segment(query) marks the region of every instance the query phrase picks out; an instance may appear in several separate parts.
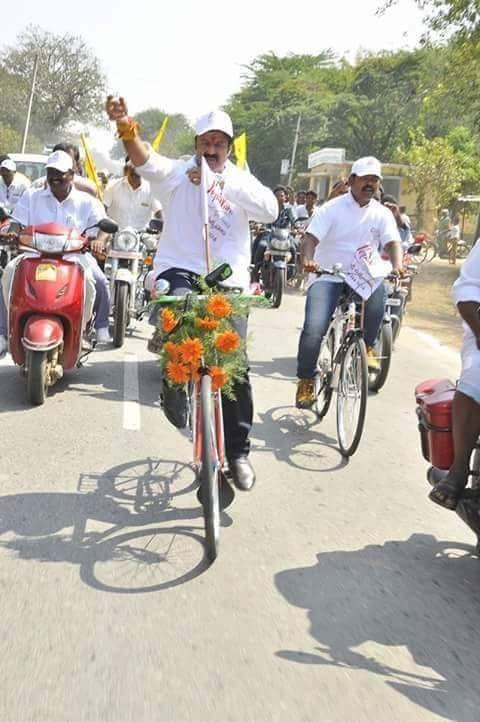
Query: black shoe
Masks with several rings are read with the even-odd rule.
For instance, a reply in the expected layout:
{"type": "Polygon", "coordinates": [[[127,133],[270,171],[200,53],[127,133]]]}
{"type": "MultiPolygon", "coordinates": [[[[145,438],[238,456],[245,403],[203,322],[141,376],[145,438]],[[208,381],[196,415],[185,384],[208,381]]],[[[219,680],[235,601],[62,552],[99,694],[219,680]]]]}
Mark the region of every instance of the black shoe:
{"type": "Polygon", "coordinates": [[[251,463],[247,456],[241,456],[228,461],[229,469],[233,482],[237,488],[243,491],[248,491],[252,489],[256,480],[255,472],[251,463]]]}
{"type": "Polygon", "coordinates": [[[161,402],[165,416],[177,429],[184,429],[188,423],[188,408],[187,395],[185,391],[171,388],[166,382],[162,383],[161,402]]]}

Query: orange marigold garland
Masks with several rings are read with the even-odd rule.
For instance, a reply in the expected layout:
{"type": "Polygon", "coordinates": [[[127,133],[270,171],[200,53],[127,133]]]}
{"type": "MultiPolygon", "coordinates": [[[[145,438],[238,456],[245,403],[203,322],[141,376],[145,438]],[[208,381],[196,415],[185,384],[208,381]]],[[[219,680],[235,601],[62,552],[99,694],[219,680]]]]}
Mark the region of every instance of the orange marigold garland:
{"type": "Polygon", "coordinates": [[[235,351],[239,348],[241,340],[239,334],[234,331],[225,331],[217,336],[215,340],[215,348],[222,353],[231,353],[235,351]]]}
{"type": "Polygon", "coordinates": [[[172,361],[168,361],[166,364],[166,371],[167,379],[171,382],[178,385],[183,385],[189,381],[190,375],[190,369],[186,366],[184,364],[172,361]]]}
{"type": "Polygon", "coordinates": [[[218,294],[212,295],[207,304],[207,312],[216,318],[220,319],[229,317],[232,313],[232,305],[224,295],[218,294]]]}
{"type": "Polygon", "coordinates": [[[242,294],[226,295],[210,289],[200,280],[200,296],[193,294],[186,303],[183,299],[172,306],[163,306],[159,316],[159,327],[164,341],[159,356],[164,377],[169,385],[175,387],[182,387],[190,381],[197,382],[200,377],[199,371],[201,366],[207,368],[212,377],[212,386],[214,390],[222,389],[222,393],[230,399],[235,400],[233,389],[236,383],[244,380],[247,373],[247,360],[245,350],[245,344],[233,326],[232,319],[245,317],[249,314],[250,304],[242,294]]]}
{"type": "Polygon", "coordinates": [[[175,329],[179,322],[179,320],[171,309],[163,308],[161,314],[161,328],[164,333],[170,333],[175,329]]]}
{"type": "Polygon", "coordinates": [[[212,379],[212,387],[213,391],[223,388],[228,382],[229,378],[228,374],[224,368],[217,366],[210,366],[210,372],[212,379]]]}
{"type": "Polygon", "coordinates": [[[168,358],[173,361],[179,361],[179,356],[180,352],[179,345],[170,341],[166,341],[163,345],[163,350],[168,358]]]}
{"type": "Polygon", "coordinates": [[[189,363],[194,364],[199,362],[203,352],[203,348],[202,343],[199,338],[188,338],[179,344],[179,354],[183,363],[189,363]]]}
{"type": "Polygon", "coordinates": [[[206,331],[212,331],[216,330],[219,324],[219,321],[213,319],[205,318],[195,318],[195,326],[201,330],[206,331]]]}

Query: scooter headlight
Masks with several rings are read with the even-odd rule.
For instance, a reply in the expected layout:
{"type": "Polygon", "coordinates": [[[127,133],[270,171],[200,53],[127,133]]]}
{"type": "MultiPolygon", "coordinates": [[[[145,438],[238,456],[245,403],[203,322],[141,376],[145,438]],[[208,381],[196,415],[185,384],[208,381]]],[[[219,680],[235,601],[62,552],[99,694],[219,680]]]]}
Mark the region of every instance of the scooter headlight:
{"type": "Polygon", "coordinates": [[[38,250],[44,253],[61,253],[65,251],[67,247],[68,237],[67,235],[54,235],[39,233],[34,233],[34,238],[33,247],[38,250]]]}
{"type": "Polygon", "coordinates": [[[126,229],[121,231],[115,236],[114,243],[114,250],[126,252],[131,252],[137,250],[138,242],[138,237],[136,233],[133,229],[126,229]]]}

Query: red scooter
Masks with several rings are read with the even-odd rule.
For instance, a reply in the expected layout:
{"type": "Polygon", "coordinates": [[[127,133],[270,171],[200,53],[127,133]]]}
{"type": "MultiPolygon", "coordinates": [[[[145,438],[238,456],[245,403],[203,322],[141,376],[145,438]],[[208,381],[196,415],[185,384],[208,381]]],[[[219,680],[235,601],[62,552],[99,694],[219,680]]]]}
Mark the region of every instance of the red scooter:
{"type": "MultiPolygon", "coordinates": [[[[432,379],[418,385],[415,390],[422,454],[431,465],[427,472],[427,480],[433,487],[444,478],[453,462],[454,454],[452,423],[452,405],[455,392],[455,385],[448,379],[432,379]]],[[[456,510],[457,515],[467,524],[477,537],[477,553],[480,554],[480,438],[471,457],[470,463],[469,484],[465,489],[458,503],[456,510]]]]}
{"type": "MultiPolygon", "coordinates": [[[[85,252],[89,247],[88,229],[82,232],[53,223],[27,227],[19,237],[20,250],[35,251],[35,255],[22,255],[16,266],[10,291],[9,312],[9,341],[11,354],[15,364],[23,368],[26,379],[27,397],[30,403],[37,405],[44,404],[48,387],[54,385],[63,375],[64,370],[72,369],[79,366],[80,360],[88,354],[91,348],[84,349],[82,345],[84,332],[90,319],[85,318],[86,302],[86,281],[84,267],[79,263],[68,261],[68,255],[85,252]]],[[[115,233],[118,226],[107,218],[98,223],[98,228],[107,233],[115,233]]]]}

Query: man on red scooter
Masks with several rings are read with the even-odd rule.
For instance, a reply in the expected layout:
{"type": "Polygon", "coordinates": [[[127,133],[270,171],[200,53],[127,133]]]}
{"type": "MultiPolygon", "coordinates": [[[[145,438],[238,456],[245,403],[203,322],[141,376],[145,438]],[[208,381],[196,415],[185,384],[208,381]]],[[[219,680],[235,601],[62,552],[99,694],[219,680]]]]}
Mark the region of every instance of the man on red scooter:
{"type": "MultiPolygon", "coordinates": [[[[47,176],[47,188],[32,189],[25,192],[16,206],[12,218],[12,224],[2,233],[19,233],[22,227],[52,222],[81,230],[95,226],[105,215],[104,209],[98,200],[87,194],[74,188],[73,183],[74,174],[72,157],[63,151],[56,151],[49,156],[46,166],[47,176]]],[[[95,325],[98,343],[107,343],[111,340],[108,332],[109,300],[109,288],[107,280],[92,255],[88,253],[83,255],[95,282],[96,297],[95,302],[95,325]]],[[[7,335],[8,331],[8,315],[5,300],[8,296],[8,284],[18,259],[14,259],[6,268],[3,283],[3,295],[0,291],[0,359],[4,356],[8,349],[7,335]]]]}

